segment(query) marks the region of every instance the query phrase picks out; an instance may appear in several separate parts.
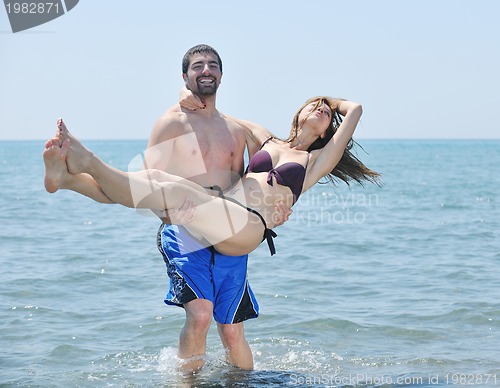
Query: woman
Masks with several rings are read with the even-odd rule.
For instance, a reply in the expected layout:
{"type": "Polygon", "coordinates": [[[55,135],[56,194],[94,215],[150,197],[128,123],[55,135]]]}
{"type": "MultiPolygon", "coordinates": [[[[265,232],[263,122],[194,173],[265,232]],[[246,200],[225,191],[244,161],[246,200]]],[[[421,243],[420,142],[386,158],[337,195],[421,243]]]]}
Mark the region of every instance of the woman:
{"type": "Polygon", "coordinates": [[[365,180],[376,182],[379,174],[369,169],[351,154],[352,136],[362,113],[361,105],[354,102],[323,97],[316,97],[307,101],[299,110],[294,118],[289,138],[285,142],[273,137],[255,140],[263,145],[251,159],[246,173],[238,183],[225,192],[219,189],[219,197],[214,197],[198,184],[158,170],[145,170],[138,173],[126,173],[107,165],[81,144],[67,129],[61,119],[58,124],[60,132],[58,137],[47,143],[47,147],[57,147],[62,140],[62,157],[66,156],[67,169],[72,174],[87,173],[96,180],[88,183],[93,190],[96,181],[102,193],[102,202],[108,201],[136,208],[147,208],[156,211],[180,207],[188,197],[196,207],[195,215],[190,223],[184,226],[195,236],[202,236],[221,253],[237,256],[251,252],[266,238],[273,255],[275,251],[272,239],[275,235],[271,229],[275,226],[272,217],[275,202],[280,200],[290,207],[298,200],[299,196],[325,176],[332,181],[337,178],[348,183],[351,179],[361,182],[365,180]],[[221,222],[217,228],[212,228],[214,217],[221,222]]]}

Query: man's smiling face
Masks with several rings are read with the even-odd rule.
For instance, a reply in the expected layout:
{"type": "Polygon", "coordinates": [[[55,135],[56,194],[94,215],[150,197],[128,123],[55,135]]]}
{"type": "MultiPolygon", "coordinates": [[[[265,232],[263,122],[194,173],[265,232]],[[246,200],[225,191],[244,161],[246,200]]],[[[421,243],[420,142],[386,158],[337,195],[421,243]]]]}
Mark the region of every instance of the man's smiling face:
{"type": "Polygon", "coordinates": [[[210,96],[215,94],[220,84],[222,74],[218,60],[216,55],[209,53],[199,53],[191,56],[189,66],[186,74],[182,74],[187,88],[195,94],[199,96],[210,96]]]}

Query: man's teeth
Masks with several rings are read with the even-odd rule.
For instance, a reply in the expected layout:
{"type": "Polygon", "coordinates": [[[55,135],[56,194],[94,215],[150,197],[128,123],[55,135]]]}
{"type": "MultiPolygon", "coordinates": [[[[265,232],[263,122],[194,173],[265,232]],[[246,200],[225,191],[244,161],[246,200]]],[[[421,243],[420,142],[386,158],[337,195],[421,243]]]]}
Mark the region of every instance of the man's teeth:
{"type": "Polygon", "coordinates": [[[213,79],[200,79],[200,83],[213,83],[213,79]]]}

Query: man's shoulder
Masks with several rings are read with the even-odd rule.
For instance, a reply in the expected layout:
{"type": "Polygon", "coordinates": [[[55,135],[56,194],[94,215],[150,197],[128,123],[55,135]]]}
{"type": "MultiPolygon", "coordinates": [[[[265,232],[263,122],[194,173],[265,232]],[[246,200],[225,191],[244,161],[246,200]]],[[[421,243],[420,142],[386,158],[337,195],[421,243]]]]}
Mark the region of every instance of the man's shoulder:
{"type": "Polygon", "coordinates": [[[169,109],[162,114],[157,120],[154,125],[150,137],[149,142],[149,146],[183,135],[186,131],[186,123],[187,121],[186,114],[180,110],[175,110],[169,109]]]}
{"type": "Polygon", "coordinates": [[[242,128],[247,138],[247,141],[251,140],[255,142],[260,146],[264,141],[273,134],[266,128],[260,125],[250,121],[233,117],[234,116],[224,115],[225,119],[229,122],[229,121],[234,123],[242,128]]]}
{"type": "Polygon", "coordinates": [[[239,123],[239,121],[230,116],[224,114],[220,112],[219,112],[222,119],[226,124],[228,128],[235,130],[242,131],[244,130],[243,126],[239,123]]]}
{"type": "Polygon", "coordinates": [[[187,117],[186,113],[185,113],[180,110],[171,110],[169,109],[162,114],[157,120],[155,124],[155,128],[162,130],[182,130],[187,122],[187,117]]]}
{"type": "Polygon", "coordinates": [[[182,124],[186,122],[187,118],[187,116],[185,112],[180,109],[175,109],[171,108],[167,110],[159,117],[158,121],[159,121],[166,124],[182,124]]]}

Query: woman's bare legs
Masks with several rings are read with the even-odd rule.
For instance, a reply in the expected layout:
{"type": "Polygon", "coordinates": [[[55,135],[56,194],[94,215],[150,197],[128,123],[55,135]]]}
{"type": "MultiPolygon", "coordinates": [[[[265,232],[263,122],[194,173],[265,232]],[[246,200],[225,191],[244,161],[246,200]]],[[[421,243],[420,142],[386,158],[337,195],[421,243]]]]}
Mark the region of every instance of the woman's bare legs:
{"type": "MultiPolygon", "coordinates": [[[[136,191],[147,193],[154,189],[153,181],[136,176],[133,180],[133,174],[128,174],[112,167],[106,164],[80,143],[67,129],[63,121],[58,120],[59,136],[63,143],[67,142],[66,164],[69,172],[74,175],[79,174],[89,174],[98,184],[101,189],[113,202],[121,204],[127,207],[135,208],[139,204],[134,202],[132,190],[135,186],[136,191]]],[[[164,204],[162,200],[149,207],[152,209],[164,209],[164,204]]]]}
{"type": "MultiPolygon", "coordinates": [[[[56,136],[47,141],[43,155],[45,166],[45,177],[44,181],[46,190],[50,193],[54,193],[60,189],[64,189],[74,191],[101,203],[114,203],[101,189],[99,185],[91,175],[84,173],[75,174],[69,173],[66,160],[70,142],[69,138],[63,141],[59,128],[56,136]]],[[[148,179],[161,181],[163,177],[160,171],[156,170],[150,170],[148,171],[140,171],[135,173],[131,173],[148,179]]],[[[169,216],[175,216],[179,213],[177,209],[171,209],[169,216]]],[[[58,123],[58,127],[64,125],[63,121],[59,118],[58,123]]],[[[181,216],[182,220],[189,219],[189,214],[181,216]]],[[[186,207],[190,205],[188,200],[186,207]]]]}
{"type": "Polygon", "coordinates": [[[95,179],[104,193],[114,202],[132,208],[144,208],[163,211],[164,209],[181,207],[189,195],[192,199],[196,207],[195,216],[187,227],[193,233],[204,237],[222,253],[235,256],[247,253],[256,248],[262,240],[263,226],[259,218],[235,203],[211,196],[200,186],[188,180],[157,170],[146,170],[140,173],[127,173],[107,165],[79,142],[67,129],[61,120],[59,126],[62,141],[69,140],[66,162],[70,173],[88,173],[95,179]]]}
{"type": "MultiPolygon", "coordinates": [[[[63,148],[63,141],[60,134],[60,129],[58,128],[56,136],[46,142],[43,154],[43,158],[45,165],[45,188],[50,193],[54,193],[61,189],[70,190],[78,193],[90,198],[99,203],[115,204],[101,189],[99,185],[91,175],[85,173],[77,174],[72,174],[68,172],[66,161],[66,156],[69,144],[69,140],[65,142],[63,148]]],[[[188,197],[181,208],[170,208],[167,212],[163,211],[153,212],[166,223],[173,223],[181,225],[191,222],[194,216],[195,205],[190,197],[188,197]]],[[[140,171],[135,173],[131,173],[151,179],[161,180],[162,177],[158,171],[140,171]]],[[[60,118],[57,126],[64,124],[60,118]]]]}

